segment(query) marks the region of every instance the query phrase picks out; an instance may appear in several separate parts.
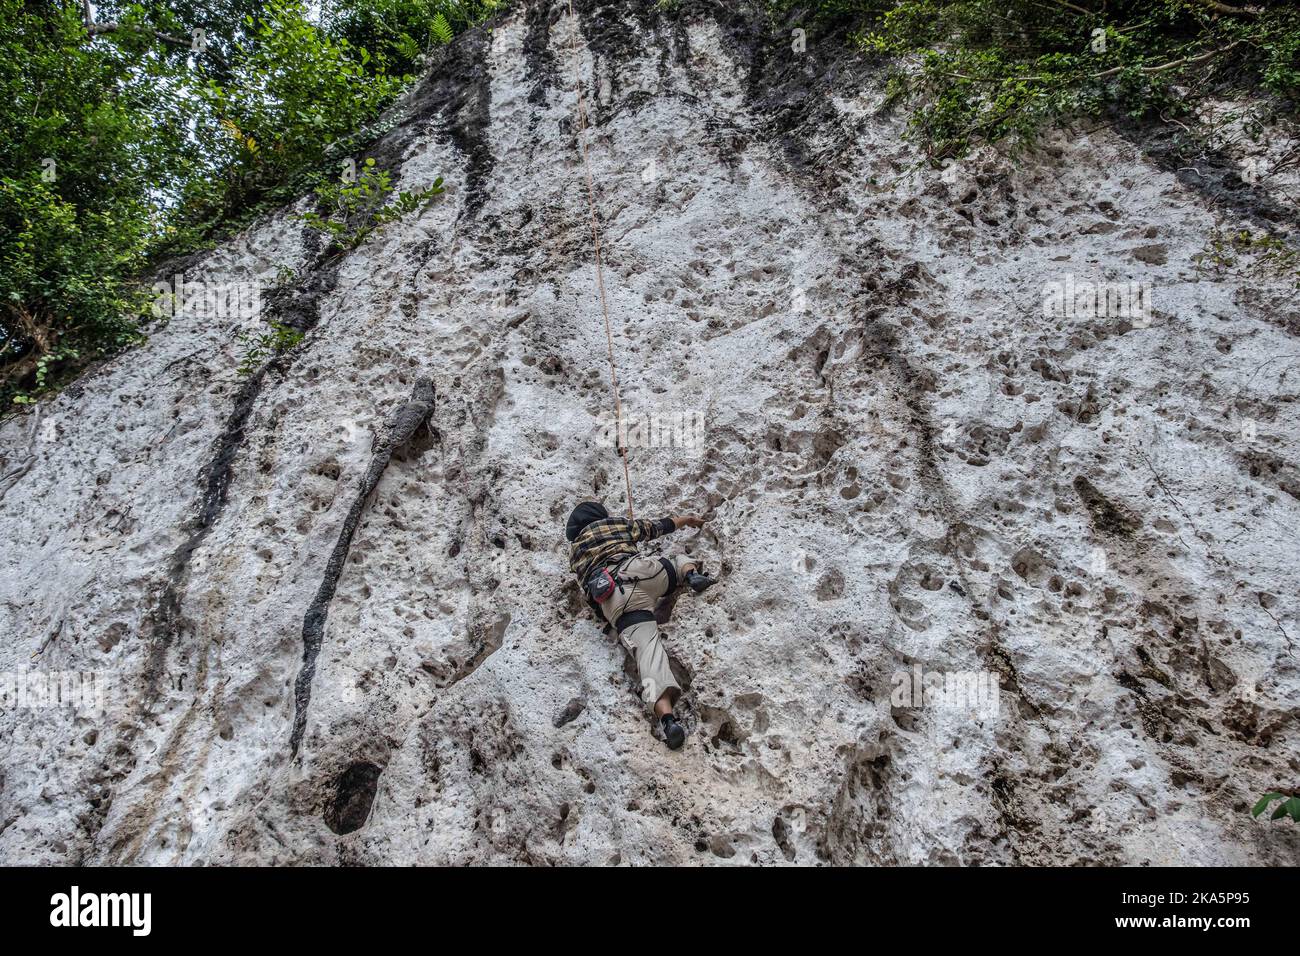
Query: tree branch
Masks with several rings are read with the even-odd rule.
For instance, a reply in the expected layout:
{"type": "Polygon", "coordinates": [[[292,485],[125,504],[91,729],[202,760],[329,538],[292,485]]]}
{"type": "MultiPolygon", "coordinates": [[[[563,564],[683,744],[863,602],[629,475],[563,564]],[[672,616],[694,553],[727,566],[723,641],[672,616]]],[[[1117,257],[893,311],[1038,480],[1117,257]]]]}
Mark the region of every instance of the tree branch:
{"type": "MultiPolygon", "coordinates": [[[[1192,57],[1185,57],[1159,65],[1140,67],[1139,72],[1149,75],[1159,73],[1182,66],[1187,66],[1204,62],[1226,52],[1241,44],[1243,40],[1236,40],[1223,47],[1192,57]]],[[[940,75],[974,82],[995,83],[1036,81],[1037,82],[1050,82],[1060,78],[1037,75],[993,78],[977,77],[955,72],[945,71],[940,75]]],[[[1084,75],[1081,79],[1102,79],[1122,72],[1129,67],[1119,66],[1104,71],[1084,75]]]]}
{"type": "MultiPolygon", "coordinates": [[[[1148,74],[1155,74],[1186,65],[1191,65],[1207,61],[1240,45],[1241,40],[1236,40],[1225,46],[1194,57],[1185,57],[1156,66],[1139,68],[1141,73],[1148,74]]],[[[1112,69],[1089,75],[1089,79],[1099,79],[1122,72],[1126,67],[1116,67],[1112,69]]]]}
{"type": "Polygon", "coordinates": [[[1066,0],[1052,0],[1052,2],[1059,6],[1062,6],[1076,12],[1089,17],[1094,17],[1098,15],[1094,12],[1066,0]]]}
{"type": "Polygon", "coordinates": [[[180,47],[188,48],[191,52],[208,56],[222,68],[227,68],[226,62],[211,45],[206,45],[202,51],[194,50],[192,39],[169,34],[144,25],[124,25],[115,21],[95,22],[90,14],[89,0],[83,0],[83,14],[86,19],[86,30],[90,38],[131,30],[144,32],[163,42],[180,47]]]}
{"type": "Polygon", "coordinates": [[[1260,8],[1254,7],[1236,7],[1214,0],[1193,0],[1196,4],[1222,14],[1234,16],[1241,16],[1258,17],[1261,12],[1260,8]]]}

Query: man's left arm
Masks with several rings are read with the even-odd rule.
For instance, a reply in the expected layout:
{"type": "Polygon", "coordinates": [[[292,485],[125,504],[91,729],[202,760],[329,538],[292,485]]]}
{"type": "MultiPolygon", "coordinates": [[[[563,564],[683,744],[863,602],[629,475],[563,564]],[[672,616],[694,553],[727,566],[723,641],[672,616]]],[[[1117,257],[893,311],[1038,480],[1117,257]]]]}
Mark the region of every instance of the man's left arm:
{"type": "Polygon", "coordinates": [[[636,519],[630,522],[632,537],[633,541],[650,540],[686,527],[695,528],[703,527],[703,519],[693,516],[676,516],[663,518],[652,521],[644,519],[636,519]]]}

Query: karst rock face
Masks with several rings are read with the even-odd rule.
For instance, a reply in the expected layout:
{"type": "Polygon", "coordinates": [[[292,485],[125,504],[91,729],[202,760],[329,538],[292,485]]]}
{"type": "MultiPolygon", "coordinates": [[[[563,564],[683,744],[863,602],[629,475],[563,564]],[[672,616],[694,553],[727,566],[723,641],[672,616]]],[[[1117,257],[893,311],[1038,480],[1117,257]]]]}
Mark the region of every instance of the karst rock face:
{"type": "Polygon", "coordinates": [[[1300,616],[1295,584],[1300,488],[1295,366],[1300,318],[1287,280],[1197,263],[1214,228],[1291,228],[1280,193],[1234,181],[1234,157],[1212,156],[1190,169],[1171,161],[1162,134],[1098,124],[1055,134],[1019,157],[986,150],[941,171],[927,164],[884,99],[884,68],[810,29],[806,46],[727,5],[536,2],[518,5],[444,49],[365,153],[411,191],[445,177],[446,194],[337,255],[299,219],[307,199],[182,265],[186,283],[261,283],[265,309],[253,318],[187,305],[138,346],[1,428],[0,672],[82,675],[104,704],[8,706],[0,712],[0,860],[5,863],[262,864],[584,863],[1296,864],[1296,828],[1249,816],[1259,794],[1297,783],[1300,616]],[[697,553],[722,583],[662,610],[666,639],[688,689],[677,708],[691,736],[672,754],[655,734],[620,646],[596,626],[567,571],[564,518],[585,497],[625,509],[622,468],[605,428],[613,407],[576,112],[575,75],[581,79],[620,385],[638,517],[700,512],[709,522],[651,545],[697,553]],[[290,351],[252,356],[244,339],[274,320],[306,333],[290,351]],[[969,677],[977,696],[933,693],[969,677]]]}

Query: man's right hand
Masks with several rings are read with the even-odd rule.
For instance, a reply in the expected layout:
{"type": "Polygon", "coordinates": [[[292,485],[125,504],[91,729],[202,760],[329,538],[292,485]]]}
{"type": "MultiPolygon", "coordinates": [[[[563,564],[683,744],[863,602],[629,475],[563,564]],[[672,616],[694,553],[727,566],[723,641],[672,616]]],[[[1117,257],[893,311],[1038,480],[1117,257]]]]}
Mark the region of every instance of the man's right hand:
{"type": "Polygon", "coordinates": [[[678,529],[687,527],[692,528],[698,528],[702,527],[704,523],[704,519],[696,516],[676,516],[673,518],[674,526],[678,529]]]}

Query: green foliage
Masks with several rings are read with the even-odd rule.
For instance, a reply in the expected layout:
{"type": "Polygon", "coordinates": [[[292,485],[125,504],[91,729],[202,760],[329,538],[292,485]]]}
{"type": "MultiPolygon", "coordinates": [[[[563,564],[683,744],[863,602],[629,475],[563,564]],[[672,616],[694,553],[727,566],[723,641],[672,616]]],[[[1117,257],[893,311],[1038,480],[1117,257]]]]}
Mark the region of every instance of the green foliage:
{"type": "Polygon", "coordinates": [[[1212,232],[1204,250],[1195,257],[1198,271],[1218,277],[1229,275],[1242,278],[1287,279],[1300,289],[1300,250],[1279,237],[1265,233],[1256,234],[1244,229],[1230,233],[1216,227],[1212,232]]]}
{"type": "Polygon", "coordinates": [[[401,80],[386,73],[381,62],[375,66],[365,48],[355,48],[345,39],[333,40],[308,20],[304,6],[296,0],[277,0],[268,6],[261,19],[249,23],[251,35],[237,45],[231,80],[223,85],[212,79],[197,92],[207,108],[206,139],[212,144],[218,165],[228,173],[222,198],[225,212],[253,200],[296,171],[317,167],[325,160],[330,147],[376,116],[401,90],[401,80]]]}
{"type": "Polygon", "coordinates": [[[453,38],[453,32],[451,27],[443,13],[439,12],[432,18],[430,26],[431,32],[437,41],[444,45],[449,44],[453,38]]]}
{"type": "Polygon", "coordinates": [[[239,338],[246,346],[245,354],[237,371],[241,377],[248,377],[270,356],[288,351],[303,340],[304,333],[280,322],[272,322],[268,330],[257,334],[249,333],[240,334],[239,338]]]}
{"type": "Polygon", "coordinates": [[[310,226],[330,236],[332,248],[353,249],[372,233],[427,205],[433,198],[445,192],[441,176],[428,189],[417,191],[401,191],[389,202],[393,190],[390,173],[376,169],[374,158],[366,158],[361,175],[353,182],[326,183],[316,188],[317,201],[330,211],[325,217],[313,211],[299,217],[310,226]]]}
{"type": "Polygon", "coordinates": [[[1014,145],[1030,140],[1045,124],[1061,118],[1118,111],[1133,116],[1184,114],[1210,91],[1267,91],[1294,106],[1300,95],[1300,9],[1282,0],[1251,6],[1195,0],[1120,0],[1104,4],[1074,0],[824,0],[815,3],[769,2],[770,13],[811,23],[854,22],[860,46],[892,62],[888,91],[892,103],[911,107],[911,132],[933,163],[961,156],[980,143],[1006,140],[1014,145]]]}
{"type": "MultiPolygon", "coordinates": [[[[877,17],[894,4],[887,0],[814,0],[810,3],[797,0],[766,0],[759,5],[766,8],[769,18],[791,26],[826,25],[839,20],[848,21],[859,21],[866,17],[877,17]]],[[[661,0],[661,5],[666,5],[669,0],[661,0]]],[[[675,4],[681,0],[670,0],[675,4]]]]}
{"type": "MultiPolygon", "coordinates": [[[[360,149],[383,109],[399,94],[418,55],[490,14],[496,0],[341,0],[321,19],[301,0],[102,0],[93,6],[93,29],[83,22],[83,6],[66,0],[0,0],[0,119],[7,134],[0,141],[0,406],[22,403],[73,374],[80,365],[141,340],[140,319],[150,297],[136,282],[152,262],[209,246],[262,211],[314,187],[334,160],[360,149]]],[[[380,220],[415,201],[401,194],[380,220]]]]}
{"type": "Polygon", "coordinates": [[[155,87],[159,73],[130,49],[90,50],[76,8],[41,7],[14,0],[0,0],[0,17],[6,25],[0,44],[0,123],[7,132],[0,139],[0,399],[7,405],[59,379],[59,364],[73,358],[93,359],[132,341],[144,297],[133,290],[128,277],[144,263],[155,210],[148,193],[150,183],[176,173],[181,139],[168,99],[155,87]]]}
{"type": "MultiPolygon", "coordinates": [[[[500,0],[332,0],[318,15],[302,0],[101,0],[92,10],[98,22],[88,29],[81,5],[66,0],[0,0],[0,116],[7,134],[0,141],[0,403],[30,398],[90,361],[138,341],[143,295],[133,280],[159,258],[206,247],[259,212],[322,183],[326,168],[361,148],[378,117],[431,51],[492,13],[500,0]]],[[[1117,110],[1173,117],[1209,93],[1237,89],[1266,92],[1290,109],[1300,97],[1300,10],[1280,0],[1249,7],[1203,0],[819,0],[759,0],[774,22],[807,26],[811,37],[846,37],[892,62],[889,97],[911,109],[911,129],[933,163],[961,155],[980,142],[1024,141],[1058,118],[1117,110]]],[[[321,187],[327,211],[309,221],[342,247],[356,243],[394,217],[408,214],[436,193],[391,193],[383,174],[369,169],[358,183],[321,187]]],[[[1250,244],[1251,255],[1269,268],[1293,267],[1281,252],[1250,244]]],[[[1206,258],[1244,252],[1240,240],[1228,238],[1206,258]]]]}
{"type": "Polygon", "coordinates": [[[61,362],[78,359],[80,355],[77,349],[61,345],[41,355],[36,361],[31,393],[15,390],[12,394],[11,400],[13,404],[20,405],[32,404],[36,402],[36,397],[51,384],[51,371],[61,362]]]}
{"type": "Polygon", "coordinates": [[[1277,799],[1283,801],[1274,810],[1270,817],[1271,821],[1289,816],[1295,823],[1300,823],[1300,796],[1291,795],[1275,792],[1264,794],[1251,811],[1253,817],[1257,818],[1266,811],[1270,804],[1277,799]]]}
{"type": "Polygon", "coordinates": [[[338,0],[332,5],[328,23],[332,33],[385,59],[393,72],[413,73],[418,71],[423,56],[435,46],[449,43],[454,37],[492,14],[500,6],[500,0],[338,0]]]}

